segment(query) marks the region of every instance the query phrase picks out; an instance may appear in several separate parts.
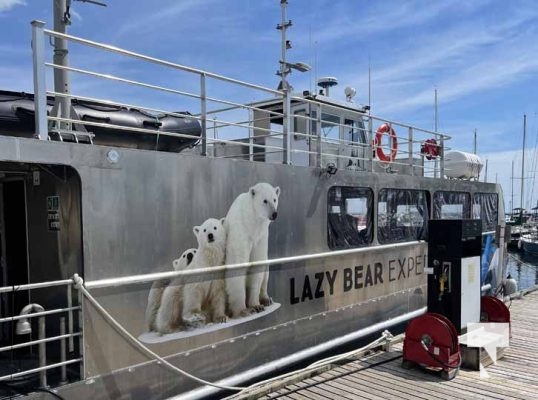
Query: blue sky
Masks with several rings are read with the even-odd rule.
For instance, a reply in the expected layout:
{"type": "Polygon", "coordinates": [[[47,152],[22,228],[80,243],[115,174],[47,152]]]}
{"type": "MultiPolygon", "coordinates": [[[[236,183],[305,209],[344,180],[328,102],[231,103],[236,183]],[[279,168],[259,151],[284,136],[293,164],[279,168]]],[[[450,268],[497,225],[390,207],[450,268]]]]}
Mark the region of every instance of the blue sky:
{"type": "MultiPolygon", "coordinates": [[[[438,90],[439,130],[452,136],[451,147],[472,152],[474,128],[478,129],[478,154],[489,160],[488,180],[503,184],[508,209],[511,192],[511,161],[515,160],[516,175],[521,169],[522,115],[527,114],[528,177],[536,174],[531,169],[538,130],[537,114],[538,82],[538,3],[533,0],[502,1],[498,0],[449,1],[403,0],[386,1],[346,0],[289,0],[288,16],[294,23],[288,34],[294,46],[288,53],[289,59],[304,61],[316,67],[313,73],[292,74],[290,81],[297,90],[310,89],[316,76],[336,76],[341,83],[331,95],[344,99],[343,88],[350,85],[357,89],[357,103],[367,103],[369,62],[372,70],[372,114],[432,129],[434,125],[434,88],[438,90]]],[[[280,37],[274,26],[281,21],[279,0],[162,0],[158,1],[124,0],[109,1],[107,9],[73,1],[71,34],[94,40],[273,88],[279,83],[275,74],[280,56],[280,37]]],[[[30,20],[43,19],[52,30],[52,0],[0,0],[0,85],[2,89],[32,91],[30,39],[30,20]]],[[[78,56],[85,67],[100,67],[103,72],[140,77],[146,70],[94,53],[81,51],[78,56]]],[[[133,95],[85,80],[72,86],[82,94],[104,95],[121,100],[133,95]]],[[[157,84],[168,83],[176,78],[164,74],[152,77],[157,84]]],[[[538,185],[531,200],[531,182],[530,178],[525,201],[536,204],[538,185]]],[[[519,181],[515,181],[515,204],[519,206],[519,181]]]]}

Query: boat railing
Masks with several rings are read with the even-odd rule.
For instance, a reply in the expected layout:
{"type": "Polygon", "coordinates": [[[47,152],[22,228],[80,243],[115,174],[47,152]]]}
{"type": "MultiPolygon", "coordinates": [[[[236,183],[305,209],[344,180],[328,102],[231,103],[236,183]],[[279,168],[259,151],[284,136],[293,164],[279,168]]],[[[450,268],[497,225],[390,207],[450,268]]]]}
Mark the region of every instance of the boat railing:
{"type": "Polygon", "coordinates": [[[84,377],[83,359],[81,296],[73,293],[73,279],[55,281],[0,287],[0,294],[3,311],[0,320],[0,362],[3,373],[0,377],[0,381],[9,384],[29,380],[35,375],[39,374],[39,386],[46,388],[50,377],[49,371],[55,370],[53,382],[60,385],[84,377]],[[67,366],[76,364],[80,367],[73,373],[68,374],[67,366]],[[19,310],[14,310],[17,305],[28,303],[19,310]],[[45,306],[50,305],[49,310],[34,302],[36,300],[45,306]],[[37,361],[33,355],[37,346],[37,361]],[[37,336],[32,330],[37,325],[37,336]],[[9,315],[8,309],[12,310],[13,315],[9,315]]]}
{"type": "Polygon", "coordinates": [[[247,160],[310,166],[324,168],[333,163],[338,169],[396,173],[444,178],[444,153],[448,136],[443,134],[374,116],[364,107],[310,94],[301,96],[194,68],[101,43],[46,29],[43,22],[33,21],[32,28],[34,87],[36,133],[39,139],[48,140],[51,129],[70,131],[95,127],[112,129],[154,135],[157,143],[160,136],[170,136],[198,142],[193,152],[202,156],[242,158],[247,160]],[[113,124],[106,121],[80,121],[70,110],[71,99],[141,110],[151,114],[185,117],[178,109],[189,110],[189,118],[197,120],[201,129],[201,136],[197,135],[113,124]],[[69,63],[51,62],[45,47],[48,39],[61,39],[75,47],[68,52],[72,59],[69,63]],[[61,75],[68,84],[66,89],[47,90],[50,70],[55,74],[54,81],[61,75]],[[90,88],[92,93],[107,93],[106,101],[102,95],[83,96],[76,92],[81,87],[90,88]],[[47,107],[47,96],[54,96],[57,105],[49,114],[47,107]],[[107,70],[122,65],[121,76],[107,70]],[[153,72],[144,74],[145,80],[138,78],[142,69],[145,73],[150,66],[153,72]],[[77,84],[69,86],[70,79],[76,77],[77,84]],[[126,57],[129,64],[133,68],[123,67],[126,57]],[[96,52],[96,57],[88,56],[87,52],[96,52]],[[426,153],[424,143],[429,143],[426,153]]]}

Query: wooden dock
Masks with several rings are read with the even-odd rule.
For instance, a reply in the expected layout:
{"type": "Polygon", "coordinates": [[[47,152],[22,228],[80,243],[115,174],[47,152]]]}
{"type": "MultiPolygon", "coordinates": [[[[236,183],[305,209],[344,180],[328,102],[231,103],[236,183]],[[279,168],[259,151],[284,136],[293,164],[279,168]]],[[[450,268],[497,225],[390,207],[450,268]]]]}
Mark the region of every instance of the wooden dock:
{"type": "Polygon", "coordinates": [[[460,370],[457,376],[451,381],[444,380],[437,374],[419,369],[405,370],[401,365],[401,345],[388,352],[378,351],[372,354],[348,361],[319,374],[286,386],[262,396],[263,399],[309,399],[314,400],[337,399],[406,399],[410,400],[421,399],[519,399],[523,400],[538,399],[538,291],[534,291],[520,299],[515,299],[509,304],[512,318],[512,338],[503,358],[496,363],[485,368],[490,378],[481,378],[478,371],[460,370]]]}

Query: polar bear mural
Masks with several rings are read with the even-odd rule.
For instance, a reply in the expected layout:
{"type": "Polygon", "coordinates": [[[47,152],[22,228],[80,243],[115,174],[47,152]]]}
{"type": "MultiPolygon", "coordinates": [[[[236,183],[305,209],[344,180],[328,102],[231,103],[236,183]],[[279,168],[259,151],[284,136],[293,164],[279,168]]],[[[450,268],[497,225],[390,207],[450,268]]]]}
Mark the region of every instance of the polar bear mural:
{"type": "MultiPolygon", "coordinates": [[[[197,328],[208,322],[225,322],[227,318],[225,313],[226,299],[224,284],[224,273],[217,273],[217,276],[210,279],[204,278],[186,283],[189,279],[181,276],[172,280],[163,292],[161,304],[156,317],[156,330],[161,334],[168,333],[184,328],[197,328]]],[[[226,232],[223,226],[223,220],[210,218],[200,226],[195,226],[193,230],[198,242],[198,247],[191,262],[184,270],[190,270],[224,265],[226,242],[226,232]]]]}
{"type": "MultiPolygon", "coordinates": [[[[148,301],[145,315],[147,327],[149,331],[156,331],[155,321],[159,308],[160,308],[162,296],[164,291],[171,281],[170,279],[163,279],[154,282],[150,290],[148,297],[148,301]]],[[[189,265],[197,251],[196,249],[189,249],[184,251],[178,259],[173,260],[173,266],[174,270],[178,271],[183,269],[189,265]]]]}
{"type": "MultiPolygon", "coordinates": [[[[267,183],[259,183],[250,188],[248,192],[240,194],[231,205],[224,222],[227,235],[226,248],[226,265],[242,263],[253,261],[268,260],[268,236],[269,224],[277,218],[277,212],[280,189],[267,183]]],[[[246,273],[242,270],[227,270],[225,280],[229,311],[234,318],[248,315],[253,312],[260,312],[273,301],[268,294],[267,289],[269,270],[268,265],[256,267],[250,267],[246,273]]]]}

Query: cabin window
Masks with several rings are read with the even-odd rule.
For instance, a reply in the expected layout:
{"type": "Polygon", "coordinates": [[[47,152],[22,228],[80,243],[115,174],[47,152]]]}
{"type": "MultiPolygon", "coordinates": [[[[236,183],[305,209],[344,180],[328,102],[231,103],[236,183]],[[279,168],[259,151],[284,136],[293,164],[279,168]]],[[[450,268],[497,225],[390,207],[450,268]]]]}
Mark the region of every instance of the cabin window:
{"type": "Polygon", "coordinates": [[[357,247],[366,245],[372,242],[373,236],[373,193],[370,188],[356,187],[330,187],[328,194],[328,244],[331,249],[341,249],[357,247]]]}
{"type": "Polygon", "coordinates": [[[427,234],[427,223],[429,218],[428,195],[427,191],[399,189],[383,189],[379,191],[378,208],[378,240],[381,244],[425,239],[427,234]]]}
{"type": "Polygon", "coordinates": [[[434,193],[433,210],[433,219],[469,219],[471,215],[471,198],[470,193],[446,191],[438,191],[434,193]]]}
{"type": "Polygon", "coordinates": [[[345,119],[344,124],[344,140],[355,143],[366,143],[366,131],[364,127],[364,122],[350,119],[345,119]]]}
{"type": "Polygon", "coordinates": [[[322,137],[328,139],[336,141],[340,140],[340,128],[339,126],[340,122],[340,118],[341,117],[329,114],[323,113],[322,114],[321,131],[322,137]]]}
{"type": "Polygon", "coordinates": [[[308,133],[307,131],[307,127],[306,110],[302,109],[294,112],[294,130],[295,136],[293,137],[297,140],[306,140],[308,136],[304,136],[308,133]],[[298,132],[301,135],[297,135],[298,132]]]}
{"type": "Polygon", "coordinates": [[[473,197],[472,217],[475,219],[482,219],[482,228],[484,232],[496,230],[496,228],[498,217],[498,195],[495,193],[475,193],[473,197]]]}

